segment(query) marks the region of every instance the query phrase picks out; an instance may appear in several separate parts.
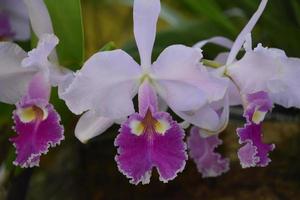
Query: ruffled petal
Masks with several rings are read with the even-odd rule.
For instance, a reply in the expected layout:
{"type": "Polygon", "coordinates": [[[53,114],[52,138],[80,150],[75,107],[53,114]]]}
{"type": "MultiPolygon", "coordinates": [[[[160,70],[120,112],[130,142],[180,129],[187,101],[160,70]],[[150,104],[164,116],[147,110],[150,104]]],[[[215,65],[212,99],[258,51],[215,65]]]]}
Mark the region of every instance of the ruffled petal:
{"type": "Polygon", "coordinates": [[[243,168],[253,167],[257,166],[264,167],[268,165],[271,160],[268,156],[270,151],[274,151],[275,145],[273,144],[267,144],[263,143],[262,138],[262,129],[261,124],[256,124],[252,123],[250,124],[246,124],[243,128],[237,129],[238,136],[240,137],[240,141],[239,139],[240,144],[245,144],[244,146],[240,148],[238,152],[238,156],[240,160],[240,162],[243,168]]]}
{"type": "Polygon", "coordinates": [[[202,54],[200,50],[180,45],[173,45],[164,50],[152,67],[153,78],[157,84],[156,86],[160,95],[174,111],[184,111],[197,110],[206,104],[206,103],[222,99],[225,94],[227,86],[227,81],[224,79],[220,79],[210,76],[205,67],[199,64],[200,59],[202,58],[202,54]]]}
{"type": "Polygon", "coordinates": [[[274,78],[278,81],[272,81],[272,80],[268,82],[268,87],[270,91],[270,95],[274,103],[281,105],[288,108],[291,107],[295,107],[300,108],[300,83],[299,79],[300,75],[300,59],[298,58],[285,58],[287,59],[283,59],[281,64],[282,66],[280,75],[278,78],[274,78]],[[282,89],[279,88],[282,87],[282,89]]]}
{"type": "MultiPolygon", "coordinates": [[[[16,152],[17,156],[14,164],[25,168],[30,167],[39,166],[40,156],[47,153],[49,148],[60,144],[60,143],[64,138],[63,132],[63,128],[60,124],[60,118],[59,116],[51,104],[46,104],[43,109],[47,112],[47,118],[41,121],[38,120],[27,123],[22,122],[18,114],[18,110],[14,112],[15,129],[18,135],[10,139],[16,148],[16,152]]],[[[33,101],[29,102],[23,102],[19,104],[17,109],[23,107],[25,108],[30,105],[34,106],[36,102],[40,107],[41,103],[42,102],[33,101]]]]}
{"type": "Polygon", "coordinates": [[[25,69],[21,67],[21,61],[26,57],[26,53],[18,45],[11,43],[5,42],[1,42],[0,45],[0,101],[6,103],[13,104],[17,103],[20,99],[27,91],[29,82],[33,77],[35,75],[36,71],[32,69],[25,69]]]}
{"type": "Polygon", "coordinates": [[[274,103],[287,107],[295,107],[300,108],[300,93],[298,89],[300,85],[298,78],[300,75],[300,59],[296,58],[288,58],[285,53],[285,52],[279,49],[269,48],[264,48],[260,43],[255,49],[247,52],[241,60],[229,66],[227,70],[228,74],[230,75],[240,88],[242,93],[247,94],[263,91],[267,91],[272,99],[274,103]]]}
{"type": "Polygon", "coordinates": [[[59,41],[57,37],[53,34],[43,34],[40,39],[36,48],[28,52],[28,57],[25,58],[22,62],[22,66],[27,68],[31,67],[32,68],[36,68],[40,70],[46,71],[47,77],[48,76],[49,76],[47,73],[49,73],[49,68],[48,70],[49,65],[51,65],[48,59],[48,57],[55,48],[59,41]]]}
{"type": "Polygon", "coordinates": [[[268,81],[272,80],[280,74],[281,69],[280,60],[282,59],[282,55],[274,51],[270,51],[267,53],[263,50],[261,46],[257,46],[259,47],[254,51],[247,52],[242,59],[228,66],[227,70],[227,74],[234,80],[239,87],[241,91],[241,93],[245,94],[249,94],[261,91],[269,91],[268,86],[268,81]]]}
{"type": "Polygon", "coordinates": [[[132,115],[122,126],[119,134],[115,141],[115,145],[118,146],[118,155],[115,157],[120,171],[129,178],[131,179],[130,183],[136,184],[140,183],[146,184],[150,182],[151,171],[153,167],[156,167],[159,173],[161,181],[166,182],[175,178],[179,172],[181,172],[184,168],[187,157],[185,150],[187,149],[184,143],[183,144],[184,133],[180,126],[174,121],[171,118],[167,113],[157,113],[153,118],[160,120],[166,120],[166,122],[170,124],[170,128],[162,135],[156,132],[147,132],[139,136],[135,135],[132,131],[131,124],[134,121],[139,121],[143,119],[140,115],[136,114],[132,115]]]}
{"type": "Polygon", "coordinates": [[[275,146],[274,144],[267,144],[263,143],[262,138],[263,138],[262,133],[262,126],[261,124],[264,118],[266,113],[272,109],[272,102],[267,93],[263,92],[259,92],[257,93],[251,94],[247,96],[248,105],[245,111],[244,116],[246,118],[247,122],[243,128],[238,128],[237,133],[239,137],[239,143],[245,145],[239,149],[238,154],[241,164],[243,168],[252,167],[258,166],[263,167],[267,166],[271,160],[268,156],[270,151],[274,150],[275,146]]]}
{"type": "Polygon", "coordinates": [[[71,111],[76,114],[80,114],[85,111],[90,110],[97,112],[97,115],[113,119],[117,119],[122,118],[134,113],[134,109],[132,99],[136,95],[138,81],[141,75],[141,70],[137,63],[126,53],[121,50],[116,50],[114,51],[97,53],[86,62],[81,70],[77,72],[73,81],[68,87],[60,96],[66,103],[71,111]]]}
{"type": "Polygon", "coordinates": [[[97,116],[95,112],[91,111],[88,111],[81,116],[76,126],[75,131],[75,136],[83,143],[87,143],[87,141],[101,134],[107,130],[107,129],[113,125],[114,121],[108,118],[97,116]]]}
{"type": "Polygon", "coordinates": [[[160,0],[135,0],[134,3],[133,13],[134,19],[134,33],[137,45],[139,50],[141,61],[141,65],[145,67],[150,67],[151,65],[151,56],[154,43],[156,34],[156,26],[160,11],[161,7],[160,4],[160,0]]]}
{"type": "Polygon", "coordinates": [[[188,145],[190,157],[194,160],[197,166],[198,170],[202,175],[203,178],[210,177],[215,177],[227,172],[229,169],[229,159],[227,158],[223,158],[220,154],[215,152],[215,150],[218,146],[222,144],[222,142],[218,137],[217,135],[212,136],[208,137],[203,137],[200,132],[200,128],[193,127],[191,130],[191,134],[189,138],[188,139],[188,145]]]}

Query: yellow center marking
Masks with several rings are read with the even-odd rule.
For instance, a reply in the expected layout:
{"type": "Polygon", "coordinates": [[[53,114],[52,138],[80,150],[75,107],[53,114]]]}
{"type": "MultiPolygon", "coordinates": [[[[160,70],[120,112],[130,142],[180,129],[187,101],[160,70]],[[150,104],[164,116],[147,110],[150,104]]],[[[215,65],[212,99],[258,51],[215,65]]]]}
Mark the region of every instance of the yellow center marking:
{"type": "Polygon", "coordinates": [[[152,111],[148,110],[143,120],[142,121],[136,120],[131,121],[129,125],[130,128],[132,133],[138,136],[140,136],[146,132],[151,133],[155,132],[161,135],[164,135],[168,129],[169,130],[171,128],[170,123],[162,119],[160,119],[158,120],[153,117],[151,112],[152,111]]]}
{"type": "Polygon", "coordinates": [[[258,124],[264,120],[266,113],[267,112],[261,112],[263,111],[256,110],[253,115],[252,117],[252,121],[256,124],[258,124]]]}
{"type": "Polygon", "coordinates": [[[35,106],[31,106],[33,107],[22,108],[17,111],[17,114],[22,122],[24,123],[28,123],[37,120],[41,120],[41,121],[46,119],[48,115],[48,113],[46,109],[35,106]]]}

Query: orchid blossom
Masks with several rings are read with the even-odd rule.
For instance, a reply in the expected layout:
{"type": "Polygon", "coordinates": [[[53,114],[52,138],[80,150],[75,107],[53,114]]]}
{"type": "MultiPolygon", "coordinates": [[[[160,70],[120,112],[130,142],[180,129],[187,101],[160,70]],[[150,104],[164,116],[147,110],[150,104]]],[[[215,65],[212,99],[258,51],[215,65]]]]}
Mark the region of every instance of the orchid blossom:
{"type": "MultiPolygon", "coordinates": [[[[252,46],[251,32],[262,13],[267,3],[267,0],[262,0],[258,9],[249,22],[240,34],[232,46],[230,53],[221,53],[223,62],[226,57],[226,63],[218,69],[213,71],[216,74],[229,76],[231,82],[229,88],[228,93],[232,93],[236,97],[236,90],[240,95],[241,103],[244,108],[244,116],[246,119],[245,127],[237,129],[237,133],[240,138],[239,142],[244,145],[237,153],[243,168],[259,166],[263,167],[268,165],[271,160],[268,156],[269,152],[275,148],[275,144],[264,144],[262,140],[262,123],[267,112],[271,111],[274,103],[288,108],[293,107],[300,108],[300,94],[298,89],[300,85],[298,78],[300,74],[300,59],[296,58],[288,58],[282,49],[264,48],[260,43],[253,51],[252,46]],[[246,51],[245,55],[237,62],[235,57],[240,50],[243,44],[246,51]]],[[[217,37],[203,41],[196,45],[200,48],[208,42],[212,42],[228,47],[228,42],[226,39],[217,37]]],[[[236,105],[236,102],[230,100],[230,105],[236,105]]],[[[221,58],[219,55],[217,59],[221,58]]]]}
{"type": "Polygon", "coordinates": [[[27,10],[23,0],[0,0],[0,40],[3,39],[25,40],[29,39],[30,35],[29,18],[27,10]]]}
{"type": "Polygon", "coordinates": [[[4,42],[0,43],[0,101],[5,103],[16,104],[16,109],[13,114],[15,125],[14,129],[18,134],[10,139],[16,149],[17,157],[13,164],[23,167],[39,166],[40,156],[47,153],[49,148],[58,145],[64,138],[62,125],[60,123],[60,117],[49,102],[51,90],[51,86],[61,85],[58,81],[64,77],[64,74],[57,64],[55,46],[59,43],[58,38],[54,35],[50,18],[46,7],[43,0],[24,0],[28,10],[32,27],[39,39],[38,44],[36,48],[27,53],[21,49],[18,45],[8,42],[4,42]]]}
{"type": "MultiPolygon", "coordinates": [[[[116,50],[108,52],[101,52],[94,55],[86,62],[81,70],[76,73],[73,81],[61,96],[73,113],[78,114],[85,112],[78,122],[75,132],[76,136],[83,142],[103,132],[113,123],[129,116],[121,126],[120,133],[115,142],[118,149],[118,154],[116,158],[120,171],[131,179],[131,183],[149,183],[152,169],[156,167],[160,175],[160,180],[166,182],[175,178],[178,172],[183,170],[187,157],[185,153],[185,145],[183,141],[183,131],[177,123],[171,119],[170,114],[157,110],[161,105],[166,103],[174,112],[188,122],[209,130],[218,130],[222,122],[214,109],[207,105],[224,99],[228,81],[223,78],[211,76],[200,62],[202,58],[201,50],[181,45],[173,45],[164,50],[155,62],[151,65],[151,56],[155,38],[156,26],[161,7],[159,0],[134,0],[134,32],[141,60],[141,67],[128,54],[121,50],[116,50]],[[139,99],[139,113],[134,113],[132,98],[138,93],[139,99]],[[162,102],[158,103],[157,93],[162,102]]],[[[229,113],[222,111],[222,115],[229,113]]]]}
{"type": "Polygon", "coordinates": [[[201,50],[181,45],[174,45],[169,47],[164,50],[155,62],[151,65],[151,56],[156,34],[156,25],[159,15],[161,7],[159,0],[134,0],[134,33],[140,56],[141,63],[140,67],[125,51],[118,50],[97,53],[87,60],[82,69],[75,74],[75,79],[64,92],[59,96],[64,100],[71,111],[76,114],[83,114],[78,123],[75,132],[76,136],[83,142],[101,133],[114,123],[120,121],[135,112],[132,99],[136,94],[140,86],[147,79],[162,100],[163,104],[165,103],[178,115],[187,121],[200,127],[210,130],[218,129],[220,122],[219,117],[212,108],[206,105],[212,102],[216,102],[224,98],[227,86],[227,80],[211,76],[200,62],[202,55],[201,50]],[[202,117],[198,113],[206,114],[206,117],[202,117]]]}

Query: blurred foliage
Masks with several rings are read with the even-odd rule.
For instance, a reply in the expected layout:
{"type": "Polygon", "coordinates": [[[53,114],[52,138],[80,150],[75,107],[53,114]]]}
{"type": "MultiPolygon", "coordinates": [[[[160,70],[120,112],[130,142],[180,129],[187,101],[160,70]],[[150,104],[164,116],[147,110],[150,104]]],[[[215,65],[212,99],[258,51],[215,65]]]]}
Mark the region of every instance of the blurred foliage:
{"type": "Polygon", "coordinates": [[[68,67],[74,70],[80,68],[83,62],[84,54],[84,40],[82,20],[81,13],[81,5],[80,0],[61,0],[63,1],[44,0],[47,6],[51,17],[54,29],[55,34],[57,35],[60,40],[58,47],[57,45],[57,50],[61,66],[62,65],[68,67]]]}
{"type": "MultiPolygon", "coordinates": [[[[62,100],[58,100],[56,88],[50,100],[61,115],[65,130],[66,139],[60,146],[53,149],[46,155],[42,157],[41,168],[35,169],[30,183],[28,200],[43,199],[59,200],[96,199],[164,199],[168,198],[179,199],[292,199],[299,197],[299,173],[300,159],[296,156],[300,154],[299,143],[299,123],[288,124],[271,122],[267,127],[266,139],[278,144],[270,167],[245,170],[241,169],[236,157],[238,141],[233,130],[240,124],[234,123],[223,135],[225,143],[221,150],[233,160],[231,172],[219,178],[203,180],[197,172],[193,163],[189,162],[185,171],[174,181],[166,185],[158,182],[154,177],[150,185],[145,187],[129,185],[127,178],[119,172],[113,158],[116,153],[113,141],[118,129],[117,125],[108,130],[105,134],[94,139],[87,145],[80,144],[74,136],[73,131],[78,118],[69,111],[62,100]]],[[[55,32],[61,41],[57,49],[61,65],[74,69],[79,69],[84,60],[100,50],[124,49],[138,60],[138,52],[133,38],[132,5],[132,0],[81,0],[81,6],[79,0],[46,0],[53,21],[55,32]]],[[[188,45],[192,45],[201,40],[218,35],[225,36],[234,40],[255,11],[260,1],[256,0],[162,0],[162,11],[158,26],[158,32],[153,55],[154,60],[165,47],[178,43],[188,45]]],[[[253,32],[253,42],[260,42],[267,46],[284,49],[289,56],[300,57],[300,4],[298,0],[270,0],[267,8],[253,32]]],[[[7,139],[16,133],[11,130],[13,106],[0,104],[0,163],[6,160],[8,164],[14,159],[14,149],[7,139]]],[[[204,56],[209,59],[213,58],[217,53],[225,49],[208,44],[204,49],[204,56]]],[[[4,187],[9,188],[14,185],[14,181],[10,181],[4,187]]],[[[10,164],[7,169],[14,173],[15,168],[10,164]]]]}

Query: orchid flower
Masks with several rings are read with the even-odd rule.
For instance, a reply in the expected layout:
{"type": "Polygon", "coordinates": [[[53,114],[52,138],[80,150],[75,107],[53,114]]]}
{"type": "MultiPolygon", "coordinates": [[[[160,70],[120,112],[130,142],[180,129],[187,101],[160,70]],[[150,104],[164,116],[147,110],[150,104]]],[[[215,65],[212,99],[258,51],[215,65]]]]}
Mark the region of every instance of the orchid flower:
{"type": "MultiPolygon", "coordinates": [[[[194,46],[201,48],[207,43],[211,42],[231,49],[230,53],[222,53],[215,59],[224,64],[222,65],[216,70],[212,70],[215,75],[222,76],[225,74],[230,78],[230,83],[227,92],[231,97],[228,103],[223,104],[227,107],[234,105],[242,104],[245,110],[244,115],[247,122],[244,127],[237,129],[238,136],[240,137],[239,144],[246,144],[239,150],[238,154],[242,167],[266,166],[270,161],[267,154],[276,147],[272,144],[264,144],[262,140],[262,130],[261,123],[263,120],[265,115],[273,106],[268,94],[262,90],[243,92],[241,89],[241,85],[237,82],[235,78],[230,75],[230,69],[234,66],[239,69],[243,68],[245,64],[253,66],[254,60],[248,62],[240,63],[246,55],[239,61],[236,61],[236,57],[245,41],[246,41],[245,48],[249,50],[252,46],[249,34],[252,30],[263,12],[267,4],[267,0],[262,0],[258,9],[232,45],[226,38],[219,37],[215,37],[198,43],[194,46]]],[[[257,72],[254,68],[249,67],[249,71],[241,73],[236,76],[242,78],[248,77],[255,83],[257,80],[255,76],[257,72]]],[[[256,66],[263,66],[263,63],[256,63],[256,66]]],[[[249,88],[255,88],[254,84],[249,86],[249,88]]],[[[191,152],[195,151],[191,146],[191,152]]]]}
{"type": "MultiPolygon", "coordinates": [[[[189,153],[191,157],[195,162],[199,171],[203,177],[212,177],[221,175],[229,170],[229,159],[224,158],[219,154],[214,151],[217,145],[221,144],[223,142],[216,136],[226,128],[229,120],[229,106],[232,106],[241,104],[242,100],[240,93],[236,84],[232,80],[228,78],[228,88],[223,99],[209,105],[219,118],[220,123],[218,128],[214,131],[208,131],[201,128],[193,127],[191,130],[188,140],[189,153]]],[[[233,63],[240,48],[238,44],[239,44],[247,31],[251,31],[265,8],[267,0],[262,0],[262,1],[257,11],[253,16],[238,38],[235,43],[228,39],[223,37],[215,37],[201,41],[194,45],[194,48],[201,48],[208,43],[216,44],[228,48],[232,48],[231,53],[222,53],[217,56],[215,60],[223,64],[219,64],[217,69],[208,69],[211,74],[216,77],[223,77],[226,70],[227,66],[233,63]]],[[[205,117],[205,113],[198,113],[205,117]]]]}
{"type": "Polygon", "coordinates": [[[58,145],[64,138],[62,125],[60,123],[60,117],[53,107],[49,102],[51,90],[51,86],[59,85],[58,80],[64,76],[57,64],[55,51],[54,50],[59,41],[57,37],[53,34],[52,24],[46,6],[42,0],[25,0],[25,2],[30,14],[30,19],[32,27],[39,39],[38,44],[36,48],[27,53],[22,50],[18,45],[8,42],[4,42],[0,43],[0,101],[5,103],[16,104],[16,109],[13,113],[13,117],[15,124],[14,128],[18,135],[9,139],[15,145],[17,157],[13,164],[23,167],[39,166],[40,156],[47,153],[49,148],[58,145]]]}
{"type": "Polygon", "coordinates": [[[167,112],[160,112],[158,109],[158,104],[157,95],[154,90],[149,81],[145,80],[140,87],[138,95],[139,107],[139,113],[134,113],[122,124],[120,132],[115,141],[115,145],[118,146],[118,155],[115,157],[120,171],[129,178],[131,179],[130,183],[137,184],[142,181],[142,184],[146,184],[150,182],[151,173],[153,167],[156,167],[160,176],[159,179],[165,183],[173,179],[177,176],[177,173],[183,171],[187,159],[186,146],[183,141],[184,135],[184,131],[172,118],[167,112]]]}
{"type": "MultiPolygon", "coordinates": [[[[251,31],[261,15],[267,3],[267,0],[262,0],[258,10],[240,34],[233,45],[229,54],[222,54],[222,58],[227,57],[226,65],[217,70],[223,75],[230,77],[231,85],[235,85],[234,90],[238,89],[244,109],[244,116],[246,119],[245,127],[237,129],[237,133],[240,138],[239,142],[245,145],[239,150],[238,154],[242,167],[267,166],[271,160],[268,156],[269,152],[275,148],[275,144],[264,144],[262,140],[262,129],[261,125],[267,112],[271,111],[274,103],[288,108],[293,107],[299,108],[300,104],[300,94],[298,89],[300,82],[297,77],[300,75],[300,59],[296,58],[288,58],[282,49],[265,48],[260,44],[252,51],[252,46],[251,31]],[[242,59],[236,61],[235,58],[243,44],[246,52],[242,59]]],[[[206,41],[220,44],[220,39],[217,40],[213,38],[206,41]]],[[[198,44],[205,44],[205,41],[198,44]]],[[[230,92],[230,86],[228,91],[230,92]]]]}
{"type": "Polygon", "coordinates": [[[227,80],[211,76],[200,62],[202,55],[200,50],[182,45],[174,45],[169,47],[164,50],[155,62],[151,65],[151,56],[156,34],[156,25],[159,15],[161,7],[159,0],[134,0],[134,34],[140,55],[141,65],[139,65],[125,52],[121,50],[117,50],[97,53],[87,60],[82,69],[75,74],[75,79],[60,97],[65,100],[66,104],[73,113],[78,114],[84,113],[76,127],[75,134],[83,143],[105,130],[115,122],[125,118],[134,113],[134,108],[132,99],[137,93],[139,87],[147,80],[151,85],[162,100],[178,115],[187,121],[200,127],[210,130],[217,129],[220,123],[219,117],[211,107],[205,105],[209,103],[218,101],[224,98],[227,86],[227,80]],[[205,113],[206,117],[200,116],[198,112],[205,113]]]}
{"type": "Polygon", "coordinates": [[[29,40],[30,36],[29,18],[27,10],[23,0],[0,0],[0,40],[3,39],[25,40],[29,40]]]}

